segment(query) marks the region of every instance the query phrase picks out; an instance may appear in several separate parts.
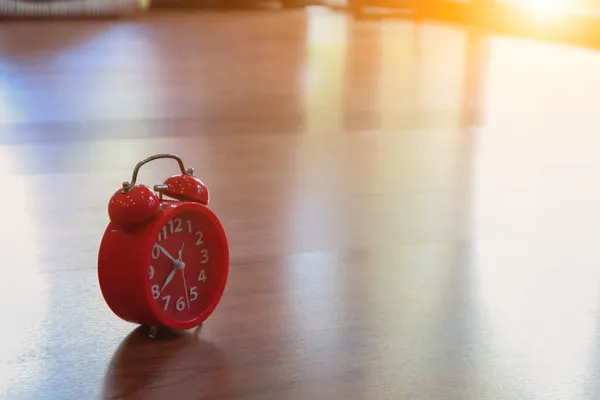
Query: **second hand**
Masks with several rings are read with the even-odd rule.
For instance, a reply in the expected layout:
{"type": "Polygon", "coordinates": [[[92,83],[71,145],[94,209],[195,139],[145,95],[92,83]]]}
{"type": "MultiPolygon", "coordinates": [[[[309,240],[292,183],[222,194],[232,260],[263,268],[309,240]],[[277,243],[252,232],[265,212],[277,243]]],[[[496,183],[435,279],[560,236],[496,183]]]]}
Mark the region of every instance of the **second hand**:
{"type": "Polygon", "coordinates": [[[181,247],[178,254],[179,258],[179,262],[181,263],[182,267],[181,269],[184,286],[185,293],[187,306],[188,306],[188,311],[190,308],[189,295],[187,290],[187,286],[185,276],[185,264],[182,259],[182,255],[183,249],[185,245],[185,241],[181,247]]]}
{"type": "Polygon", "coordinates": [[[188,294],[186,282],[185,278],[185,274],[184,269],[181,269],[183,279],[184,287],[188,309],[190,309],[189,297],[188,294]]]}

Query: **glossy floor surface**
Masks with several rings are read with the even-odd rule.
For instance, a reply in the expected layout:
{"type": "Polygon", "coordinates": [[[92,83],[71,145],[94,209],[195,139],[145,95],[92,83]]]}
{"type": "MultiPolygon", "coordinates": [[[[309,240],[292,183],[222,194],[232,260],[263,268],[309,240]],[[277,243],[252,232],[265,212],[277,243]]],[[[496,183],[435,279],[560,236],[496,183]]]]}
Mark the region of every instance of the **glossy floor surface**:
{"type": "MultiPolygon", "coordinates": [[[[551,400],[597,399],[600,395],[600,254],[598,247],[600,220],[600,119],[600,54],[594,51],[515,38],[485,37],[458,27],[393,20],[354,22],[342,13],[317,7],[306,10],[152,13],[131,21],[5,22],[0,31],[0,175],[3,188],[0,239],[0,398],[13,400],[154,399],[270,399],[551,400]],[[101,298],[96,275],[97,250],[107,220],[107,200],[142,158],[161,152],[179,153],[211,189],[211,206],[225,225],[231,246],[231,275],[222,302],[201,330],[149,342],[144,331],[114,317],[101,298]]],[[[157,160],[139,178],[151,185],[178,171],[172,163],[157,160]]]]}

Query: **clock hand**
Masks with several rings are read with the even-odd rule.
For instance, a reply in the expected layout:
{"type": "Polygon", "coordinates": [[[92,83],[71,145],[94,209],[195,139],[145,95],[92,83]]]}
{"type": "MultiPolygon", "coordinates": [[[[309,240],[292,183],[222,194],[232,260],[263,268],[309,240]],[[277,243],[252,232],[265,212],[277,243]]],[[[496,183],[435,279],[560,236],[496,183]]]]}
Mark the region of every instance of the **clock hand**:
{"type": "Polygon", "coordinates": [[[186,282],[185,277],[185,273],[183,267],[181,270],[183,279],[184,287],[188,309],[190,309],[189,297],[188,294],[186,282]]]}
{"type": "Polygon", "coordinates": [[[177,268],[174,268],[168,276],[163,285],[161,289],[161,293],[165,288],[169,283],[170,283],[174,276],[177,270],[177,268]]]}
{"type": "Polygon", "coordinates": [[[179,251],[178,260],[180,262],[182,262],[182,252],[185,245],[185,242],[184,242],[181,247],[179,251]]]}
{"type": "Polygon", "coordinates": [[[165,255],[174,263],[178,263],[178,260],[177,260],[170,255],[166,249],[165,249],[157,243],[155,245],[159,248],[161,252],[165,255]]]}

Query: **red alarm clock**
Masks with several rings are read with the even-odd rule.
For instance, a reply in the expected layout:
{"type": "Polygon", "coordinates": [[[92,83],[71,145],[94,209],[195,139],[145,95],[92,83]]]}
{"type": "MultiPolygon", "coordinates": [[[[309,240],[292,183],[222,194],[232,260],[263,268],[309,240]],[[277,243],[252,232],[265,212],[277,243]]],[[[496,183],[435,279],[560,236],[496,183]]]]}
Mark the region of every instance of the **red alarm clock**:
{"type": "Polygon", "coordinates": [[[208,207],[209,197],[208,190],[201,180],[195,177],[191,168],[186,170],[180,157],[170,154],[158,154],[139,162],[134,169],[131,183],[127,182],[111,197],[108,207],[110,220],[100,244],[98,259],[98,276],[100,289],[108,306],[117,316],[126,321],[152,327],[151,337],[160,326],[175,330],[187,330],[200,325],[213,313],[223,294],[229,272],[229,251],[227,238],[223,226],[217,217],[208,207]],[[169,177],[164,183],[151,188],[136,182],[139,169],[148,162],[163,158],[175,159],[178,163],[182,174],[169,177]]]}

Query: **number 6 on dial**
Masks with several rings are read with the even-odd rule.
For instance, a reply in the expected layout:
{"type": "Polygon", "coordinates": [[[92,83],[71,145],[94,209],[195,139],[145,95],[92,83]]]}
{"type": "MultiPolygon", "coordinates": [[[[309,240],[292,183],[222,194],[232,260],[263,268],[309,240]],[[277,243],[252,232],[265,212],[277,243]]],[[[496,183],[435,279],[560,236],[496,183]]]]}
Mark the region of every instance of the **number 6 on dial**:
{"type": "Polygon", "coordinates": [[[208,207],[208,191],[202,182],[194,176],[191,169],[185,169],[180,158],[174,155],[162,154],[141,161],[134,170],[132,183],[124,183],[123,188],[114,193],[109,204],[110,221],[101,240],[98,258],[98,279],[103,296],[109,307],[117,316],[129,322],[156,327],[161,326],[176,330],[190,329],[204,322],[215,310],[224,292],[229,270],[229,251],[227,238],[223,227],[216,215],[208,207]],[[139,168],[146,163],[159,158],[173,158],[179,163],[181,175],[172,175],[163,184],[154,186],[154,191],[147,186],[135,183],[139,168]]]}

